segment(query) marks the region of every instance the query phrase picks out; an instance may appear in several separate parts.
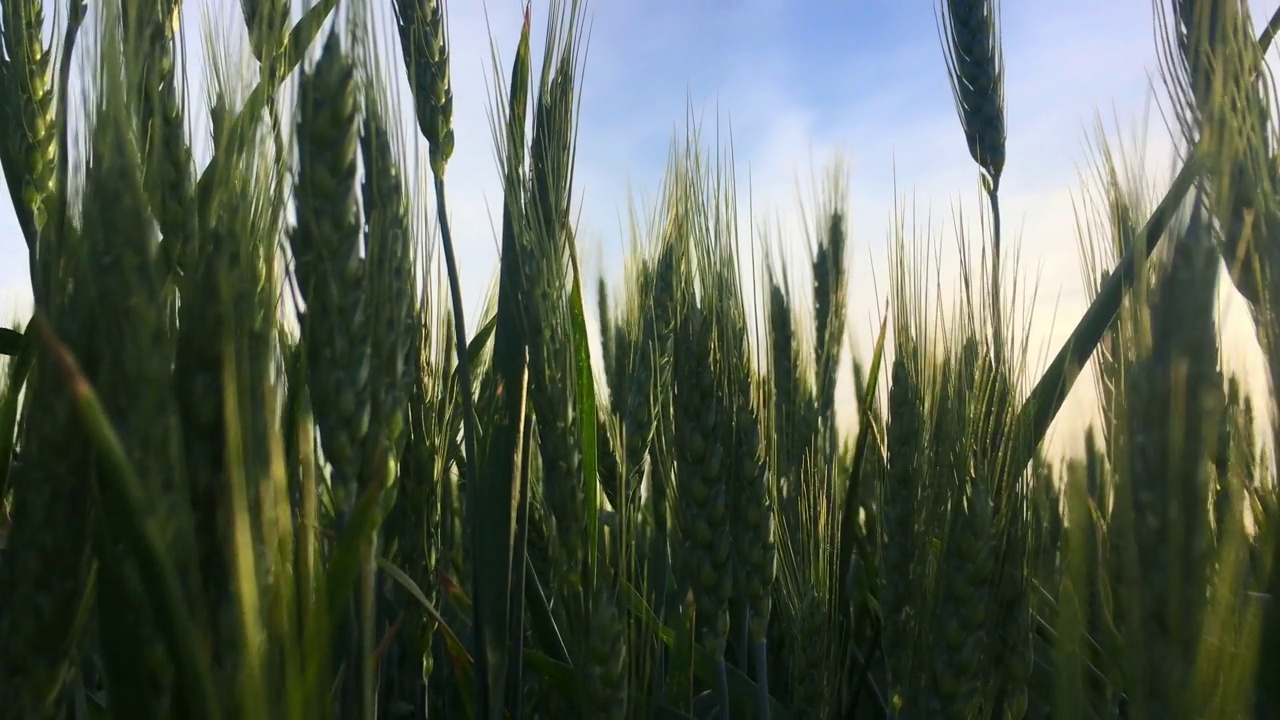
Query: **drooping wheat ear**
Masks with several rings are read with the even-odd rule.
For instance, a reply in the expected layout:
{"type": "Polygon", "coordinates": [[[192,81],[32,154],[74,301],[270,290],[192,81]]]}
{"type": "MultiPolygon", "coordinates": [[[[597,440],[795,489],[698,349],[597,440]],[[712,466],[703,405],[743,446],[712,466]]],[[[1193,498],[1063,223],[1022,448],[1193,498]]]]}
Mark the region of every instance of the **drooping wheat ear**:
{"type": "Polygon", "coordinates": [[[249,37],[251,50],[260,64],[262,77],[274,77],[280,68],[280,56],[283,52],[288,38],[290,15],[290,4],[288,0],[240,0],[241,7],[249,37]]]}
{"type": "MultiPolygon", "coordinates": [[[[306,308],[301,324],[311,381],[312,399],[324,449],[336,472],[335,488],[352,493],[359,473],[361,450],[370,421],[370,333],[361,246],[360,220],[356,199],[356,167],[359,133],[353,68],[342,49],[337,32],[332,32],[313,71],[302,74],[299,87],[298,160],[295,200],[297,220],[290,238],[298,283],[306,308]]],[[[354,497],[341,498],[343,505],[354,497]]]]}
{"type": "MultiPolygon", "coordinates": [[[[2,101],[16,123],[16,134],[4,141],[12,144],[13,156],[21,168],[22,202],[18,215],[29,220],[28,251],[35,257],[38,253],[35,244],[48,219],[49,203],[55,179],[57,138],[51,58],[43,38],[44,0],[5,0],[0,6],[4,55],[7,60],[3,73],[6,79],[5,91],[13,94],[2,101]]],[[[36,298],[41,298],[41,288],[36,286],[36,298]]],[[[33,283],[40,283],[39,279],[33,277],[33,283]]]]}
{"type": "Polygon", "coordinates": [[[449,56],[443,0],[395,0],[394,8],[406,70],[415,101],[416,116],[420,131],[429,143],[430,162],[434,175],[443,176],[445,167],[454,150],[453,101],[449,67],[449,56]]]}
{"type": "Polygon", "coordinates": [[[718,658],[723,658],[729,627],[729,605],[733,584],[731,561],[732,543],[726,481],[733,459],[726,457],[725,428],[730,419],[722,406],[723,397],[716,385],[713,366],[716,361],[711,320],[701,308],[691,302],[680,316],[675,354],[675,414],[677,473],[677,512],[679,531],[684,544],[684,557],[706,644],[718,658]]]}
{"type": "Polygon", "coordinates": [[[1003,77],[1003,63],[997,19],[998,9],[996,0],[939,0],[943,7],[941,26],[946,60],[955,101],[971,156],[984,172],[991,193],[998,189],[1005,161],[1006,134],[1003,77]]]}
{"type": "Polygon", "coordinates": [[[925,429],[922,400],[918,382],[905,359],[897,357],[892,365],[887,434],[888,465],[881,489],[882,526],[880,542],[879,600],[883,626],[882,642],[888,667],[890,695],[904,695],[910,691],[913,650],[919,621],[912,606],[916,575],[916,514],[918,505],[920,461],[924,448],[921,437],[925,429]]]}

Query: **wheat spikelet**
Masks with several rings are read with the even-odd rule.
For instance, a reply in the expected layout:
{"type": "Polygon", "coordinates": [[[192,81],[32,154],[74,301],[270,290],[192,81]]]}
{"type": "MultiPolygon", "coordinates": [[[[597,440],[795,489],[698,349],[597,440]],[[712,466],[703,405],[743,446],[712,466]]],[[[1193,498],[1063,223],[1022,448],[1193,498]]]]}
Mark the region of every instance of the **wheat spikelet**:
{"type": "MultiPolygon", "coordinates": [[[[138,393],[130,390],[142,387],[164,387],[169,377],[164,324],[159,314],[161,294],[155,264],[155,238],[148,221],[138,149],[132,143],[123,106],[107,105],[95,117],[94,157],[86,180],[85,209],[91,225],[82,239],[101,279],[94,287],[94,300],[102,315],[96,324],[101,346],[115,349],[105,356],[97,378],[103,403],[131,460],[147,484],[151,516],[174,558],[183,558],[191,546],[187,488],[178,484],[175,418],[168,393],[138,393]],[[129,312],[119,312],[127,303],[139,303],[129,312]]],[[[143,589],[143,577],[118,547],[99,548],[104,557],[98,617],[106,646],[115,650],[106,660],[109,681],[116,687],[131,687],[129,704],[160,715],[181,710],[171,695],[174,673],[143,589]]]]}
{"type": "MultiPolygon", "coordinates": [[[[278,304],[276,245],[284,211],[283,170],[271,152],[266,151],[225,164],[219,213],[197,220],[200,242],[192,244],[179,285],[182,302],[178,305],[174,358],[173,383],[182,431],[185,474],[194,512],[193,527],[202,586],[217,637],[227,638],[241,626],[240,613],[228,599],[234,589],[230,521],[233,511],[230,478],[249,477],[252,483],[267,475],[270,464],[270,424],[266,415],[274,369],[278,304]],[[231,446],[239,448],[236,461],[227,454],[231,446]],[[242,410],[229,418],[232,406],[242,410]]],[[[235,661],[231,639],[214,644],[215,663],[235,661]]],[[[246,501],[258,512],[259,486],[246,487],[246,501]]]]}
{"type": "Polygon", "coordinates": [[[616,338],[619,332],[614,323],[614,319],[610,311],[608,287],[603,277],[598,279],[597,290],[597,311],[601,341],[602,354],[605,366],[606,378],[610,391],[610,397],[613,398],[618,391],[619,353],[616,346],[616,338]]]}
{"type": "Polygon", "coordinates": [[[618,375],[626,378],[617,382],[625,394],[617,399],[623,432],[624,452],[629,474],[629,489],[637,491],[644,476],[645,462],[654,446],[658,427],[658,397],[669,369],[663,362],[664,357],[669,357],[670,333],[658,317],[655,303],[663,302],[658,293],[671,291],[659,287],[662,255],[638,264],[634,274],[626,320],[614,332],[615,351],[619,357],[618,375]]]}
{"type": "Polygon", "coordinates": [[[655,429],[655,419],[652,397],[656,389],[655,367],[658,353],[657,340],[651,336],[641,336],[629,352],[631,369],[627,383],[628,392],[622,409],[623,442],[628,475],[627,486],[632,493],[637,490],[644,474],[645,460],[649,453],[655,429]]]}
{"type": "MultiPolygon", "coordinates": [[[[995,577],[994,602],[988,610],[993,616],[988,621],[994,646],[990,655],[997,660],[995,698],[992,702],[999,707],[1006,718],[1025,718],[1029,706],[1035,658],[1034,633],[1033,578],[1040,577],[1030,566],[1035,548],[1040,547],[1029,532],[1027,512],[1017,512],[1013,518],[1006,517],[1006,525],[997,541],[1002,552],[999,569],[995,577]]],[[[1018,491],[1010,505],[1019,511],[1025,493],[1018,491]]],[[[1055,513],[1049,517],[1055,522],[1060,516],[1055,513]]]]}
{"type": "Polygon", "coordinates": [[[524,313],[529,342],[530,397],[537,419],[539,452],[542,462],[542,493],[550,511],[547,521],[552,528],[548,541],[554,544],[550,552],[556,563],[556,579],[571,586],[580,584],[584,560],[586,502],[581,451],[578,443],[580,423],[593,421],[578,416],[574,403],[576,383],[589,380],[578,378],[572,358],[567,299],[563,266],[546,262],[545,244],[538,243],[537,247],[525,248],[526,285],[534,296],[525,304],[524,313]]]}
{"type": "MultiPolygon", "coordinates": [[[[86,477],[92,462],[84,432],[75,423],[64,400],[65,390],[51,363],[37,363],[25,391],[30,403],[40,403],[41,412],[28,411],[23,419],[22,460],[10,469],[12,524],[9,529],[0,573],[5,591],[0,599],[0,662],[0,706],[9,717],[38,716],[50,711],[44,704],[61,687],[76,637],[75,615],[85,591],[90,567],[90,497],[85,487],[71,483],[69,479],[86,477]],[[49,532],[49,527],[60,527],[60,532],[49,532]]],[[[64,327],[63,337],[72,336],[64,327]]]]}
{"type": "Polygon", "coordinates": [[[647,450],[649,487],[647,509],[653,525],[649,550],[653,572],[659,580],[651,590],[656,614],[662,618],[666,618],[672,586],[668,579],[672,556],[673,537],[671,533],[672,499],[675,495],[673,464],[676,434],[673,395],[674,382],[675,312],[678,290],[676,244],[672,242],[671,229],[678,226],[678,216],[668,218],[674,224],[664,229],[667,233],[659,247],[654,263],[652,299],[641,308],[645,327],[651,328],[654,376],[650,384],[656,392],[651,400],[652,434],[647,450]]]}

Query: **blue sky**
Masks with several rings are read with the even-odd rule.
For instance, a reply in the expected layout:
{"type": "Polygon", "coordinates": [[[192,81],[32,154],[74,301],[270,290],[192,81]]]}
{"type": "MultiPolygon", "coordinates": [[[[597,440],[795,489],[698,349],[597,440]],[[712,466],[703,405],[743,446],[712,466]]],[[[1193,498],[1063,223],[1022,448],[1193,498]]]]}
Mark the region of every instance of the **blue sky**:
{"type": "MultiPolygon", "coordinates": [[[[712,126],[716,115],[732,126],[741,200],[746,204],[748,180],[755,217],[781,228],[790,253],[803,254],[803,216],[797,203],[838,151],[847,159],[853,232],[851,324],[863,347],[869,340],[886,285],[885,252],[895,195],[910,198],[947,243],[957,202],[969,217],[978,213],[977,177],[955,114],[936,26],[936,4],[931,0],[595,0],[589,7],[592,26],[582,97],[577,173],[585,270],[619,278],[628,193],[645,202],[655,199],[672,135],[683,131],[689,108],[712,126]]],[[[1143,151],[1150,170],[1166,174],[1173,159],[1150,88],[1157,69],[1151,3],[1147,0],[1016,0],[1002,3],[1009,141],[1002,193],[1007,247],[1017,247],[1023,279],[1037,288],[1032,341],[1039,354],[1055,350],[1083,309],[1072,198],[1089,159],[1088,138],[1100,113],[1109,129],[1127,131],[1149,117],[1153,137],[1143,151]]],[[[506,66],[519,32],[523,5],[517,0],[456,0],[449,5],[458,144],[449,172],[451,210],[469,313],[473,317],[493,277],[500,194],[488,120],[493,74],[489,37],[496,42],[506,66]]],[[[6,196],[0,202],[0,316],[25,313],[29,296],[25,252],[6,196]]],[[[187,0],[183,17],[189,42],[198,42],[204,18],[223,24],[234,42],[242,39],[237,0],[187,0]]],[[[1067,445],[1089,412],[1089,382],[1084,378],[1057,433],[1067,445]]],[[[536,1],[534,23],[546,16],[547,0],[536,1]]]]}

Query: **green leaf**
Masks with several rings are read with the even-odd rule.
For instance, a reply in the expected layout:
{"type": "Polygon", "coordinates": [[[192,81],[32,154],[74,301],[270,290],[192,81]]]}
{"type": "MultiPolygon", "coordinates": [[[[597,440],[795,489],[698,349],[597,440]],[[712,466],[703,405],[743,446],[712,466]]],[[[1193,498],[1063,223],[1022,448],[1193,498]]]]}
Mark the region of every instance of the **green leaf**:
{"type": "Polygon", "coordinates": [[[490,318],[478,328],[467,347],[467,356],[469,365],[473,367],[477,365],[481,354],[490,339],[494,334],[497,322],[497,316],[495,315],[490,318]]]}
{"type": "MultiPolygon", "coordinates": [[[[449,653],[455,673],[464,687],[470,687],[473,682],[473,660],[460,639],[444,618],[410,577],[384,557],[379,557],[377,563],[380,569],[389,575],[409,593],[435,622],[438,629],[445,638],[446,647],[449,653]]],[[[473,699],[470,693],[463,691],[460,695],[469,715],[474,714],[473,699]]]]}
{"type": "Polygon", "coordinates": [[[19,331],[7,328],[0,328],[0,355],[15,356],[20,352],[24,335],[19,331]]]}
{"type": "Polygon", "coordinates": [[[19,334],[21,347],[14,353],[15,357],[8,366],[9,374],[0,397],[0,498],[5,497],[8,487],[8,478],[16,436],[19,396],[35,359],[36,343],[22,340],[30,337],[19,334]]]}
{"type": "Polygon", "coordinates": [[[584,481],[587,489],[586,518],[589,535],[588,542],[588,569],[587,588],[595,588],[599,559],[599,506],[600,484],[598,473],[597,405],[581,287],[579,266],[575,244],[571,239],[568,243],[572,267],[572,281],[570,305],[577,379],[577,413],[580,431],[584,481]]]}
{"type": "Polygon", "coordinates": [[[1206,162],[1203,145],[1196,145],[1162,200],[1135,238],[1134,244],[1109,276],[1073,331],[1043,374],[1020,410],[1017,425],[1020,434],[1013,448],[1010,469],[1013,474],[1018,474],[1027,467],[1086,363],[1117,316],[1126,292],[1132,287],[1139,271],[1138,258],[1145,260],[1150,257],[1206,162]]]}
{"type": "Polygon", "coordinates": [[[524,161],[524,139],[530,79],[530,31],[527,11],[512,70],[505,119],[505,160],[503,230],[498,305],[493,321],[492,375],[496,384],[488,401],[493,403],[486,415],[490,420],[482,439],[483,447],[474,479],[477,502],[473,512],[473,593],[475,600],[473,620],[485,696],[478,702],[487,719],[501,717],[509,656],[509,619],[524,617],[524,592],[511,584],[523,575],[513,570],[524,566],[516,561],[517,512],[525,489],[520,472],[522,454],[533,450],[521,447],[521,434],[527,409],[527,352],[521,308],[524,293],[515,226],[521,200],[519,180],[524,161]]]}

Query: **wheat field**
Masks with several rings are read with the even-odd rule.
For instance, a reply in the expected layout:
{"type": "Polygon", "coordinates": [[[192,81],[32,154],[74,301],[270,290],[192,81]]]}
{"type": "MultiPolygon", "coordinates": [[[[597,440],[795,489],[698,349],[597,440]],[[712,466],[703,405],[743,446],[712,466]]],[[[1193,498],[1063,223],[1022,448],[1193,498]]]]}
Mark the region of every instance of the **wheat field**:
{"type": "Polygon", "coordinates": [[[838,160],[813,195],[805,261],[758,247],[740,224],[731,144],[694,123],[673,139],[657,204],[633,216],[622,282],[586,275],[572,202],[589,10],[579,1],[526,10],[521,35],[493,83],[492,144],[500,164],[500,256],[494,292],[478,314],[465,308],[446,192],[456,143],[446,0],[314,0],[297,15],[288,0],[240,0],[248,47],[236,56],[212,29],[203,42],[211,158],[198,163],[179,41],[181,0],[0,0],[0,165],[28,253],[34,314],[0,336],[0,719],[549,718],[1280,718],[1279,490],[1274,467],[1280,344],[1280,125],[1264,58],[1280,25],[1280,12],[1261,23],[1243,0],[1157,0],[1158,78],[1179,137],[1179,171],[1150,192],[1130,159],[1103,141],[1080,214],[1080,254],[1089,274],[1090,306],[1042,372],[1030,373],[1015,247],[1000,220],[1007,131],[1000,9],[996,0],[935,0],[959,132],[983,184],[981,232],[962,241],[954,302],[938,302],[937,240],[900,212],[891,247],[888,299],[867,357],[851,354],[848,177],[838,160]],[[1270,380],[1260,393],[1224,368],[1216,297],[1226,290],[1243,298],[1270,380]],[[1092,381],[1101,411],[1078,459],[1051,458],[1043,443],[1071,388],[1092,381]],[[854,387],[854,424],[838,422],[838,384],[854,387]],[[545,38],[532,37],[532,12],[546,12],[545,38]]]}

